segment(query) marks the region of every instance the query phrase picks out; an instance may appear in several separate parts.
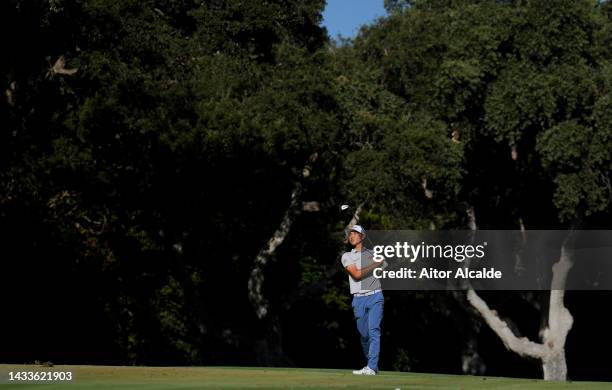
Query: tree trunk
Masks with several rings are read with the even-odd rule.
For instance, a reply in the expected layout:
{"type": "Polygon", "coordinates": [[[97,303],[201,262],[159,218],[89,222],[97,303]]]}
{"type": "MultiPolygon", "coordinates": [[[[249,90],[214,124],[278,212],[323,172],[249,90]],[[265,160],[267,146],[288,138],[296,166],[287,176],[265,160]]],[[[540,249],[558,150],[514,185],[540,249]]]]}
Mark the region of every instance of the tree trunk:
{"type": "MultiPolygon", "coordinates": [[[[500,337],[506,348],[522,356],[536,359],[542,362],[544,380],[567,380],[567,368],[564,349],[567,335],[573,324],[573,318],[568,310],[564,305],[564,290],[568,273],[574,264],[569,247],[574,235],[572,230],[562,244],[559,261],[552,266],[553,275],[550,295],[548,317],[548,326],[542,333],[542,344],[531,341],[525,337],[518,337],[511,328],[507,322],[501,319],[497,312],[489,308],[485,301],[470,287],[467,294],[468,300],[494,332],[500,337]]],[[[476,230],[475,216],[473,208],[469,207],[468,212],[470,230],[476,230]]]]}
{"type": "Polygon", "coordinates": [[[553,278],[551,284],[552,289],[550,295],[549,318],[549,326],[544,332],[543,342],[548,350],[546,355],[542,359],[542,363],[545,380],[566,380],[567,376],[567,367],[565,357],[565,344],[567,336],[573,324],[573,318],[570,312],[564,305],[564,296],[565,290],[557,289],[565,286],[568,273],[573,265],[571,253],[567,246],[572,234],[571,232],[568,237],[562,245],[560,258],[558,262],[553,265],[553,278]]]}
{"type": "MultiPolygon", "coordinates": [[[[530,357],[542,361],[544,380],[567,380],[567,368],[565,356],[565,344],[567,335],[573,324],[573,318],[563,302],[565,290],[551,290],[548,318],[549,326],[544,330],[542,343],[533,342],[524,337],[520,338],[516,336],[505,321],[501,320],[496,312],[490,309],[474,290],[470,289],[468,293],[468,300],[483,317],[492,330],[498,335],[508,349],[524,357],[530,357]]],[[[551,284],[553,288],[565,285],[566,276],[573,264],[565,243],[563,244],[559,261],[553,265],[553,280],[551,284]]]]}
{"type": "MultiPolygon", "coordinates": [[[[255,343],[255,350],[258,363],[265,365],[287,365],[292,364],[284,354],[282,347],[282,335],[280,323],[277,315],[271,312],[270,305],[263,293],[264,279],[264,267],[273,260],[276,249],[280,246],[287,236],[295,219],[301,211],[302,207],[301,197],[303,186],[302,180],[297,180],[291,194],[291,200],[280,224],[266,244],[258,253],[254,261],[253,267],[248,282],[248,296],[256,316],[260,321],[257,327],[264,333],[255,343]]],[[[312,169],[312,164],[316,161],[318,154],[314,153],[306,164],[302,171],[302,179],[309,177],[312,169]]]]}
{"type": "Polygon", "coordinates": [[[266,246],[260,250],[255,259],[248,283],[249,299],[258,318],[262,319],[268,314],[269,308],[268,302],[263,294],[264,274],[263,269],[273,257],[276,249],[284,240],[288,234],[295,218],[300,212],[299,207],[301,204],[300,198],[302,190],[302,183],[297,183],[291,195],[291,201],[279,226],[268,241],[266,246]]]}
{"type": "Polygon", "coordinates": [[[548,356],[542,360],[542,364],[544,377],[545,380],[550,380],[565,381],[567,377],[567,368],[565,356],[565,351],[561,350],[548,356]]]}

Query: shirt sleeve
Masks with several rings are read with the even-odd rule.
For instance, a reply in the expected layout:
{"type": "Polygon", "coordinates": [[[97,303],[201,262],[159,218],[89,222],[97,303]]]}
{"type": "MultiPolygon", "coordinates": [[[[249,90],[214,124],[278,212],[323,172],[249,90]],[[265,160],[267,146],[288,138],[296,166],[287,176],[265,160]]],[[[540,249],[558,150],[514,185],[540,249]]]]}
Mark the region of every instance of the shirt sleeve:
{"type": "Polygon", "coordinates": [[[355,261],[350,259],[350,257],[348,253],[344,253],[342,256],[341,261],[344,268],[348,267],[349,265],[354,264],[357,262],[355,261]]]}

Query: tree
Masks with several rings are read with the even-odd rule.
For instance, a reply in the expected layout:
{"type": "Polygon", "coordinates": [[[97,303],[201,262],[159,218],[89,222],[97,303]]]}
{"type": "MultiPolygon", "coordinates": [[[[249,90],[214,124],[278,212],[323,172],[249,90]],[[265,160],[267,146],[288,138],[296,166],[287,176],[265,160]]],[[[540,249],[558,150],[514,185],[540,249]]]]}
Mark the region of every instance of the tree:
{"type": "MultiPolygon", "coordinates": [[[[10,43],[15,55],[3,65],[7,103],[1,106],[0,119],[8,131],[3,132],[2,187],[3,215],[17,215],[28,207],[34,223],[50,231],[54,241],[40,244],[47,257],[65,259],[66,277],[87,281],[78,301],[92,301],[90,311],[114,324],[106,333],[120,352],[112,359],[121,363],[196,363],[219,358],[213,345],[218,342],[233,346],[239,343],[223,326],[235,322],[223,307],[215,306],[212,293],[222,287],[228,290],[228,299],[248,308],[245,286],[255,254],[286,209],[284,203],[310,154],[328,154],[322,132],[335,126],[328,113],[327,93],[313,71],[323,62],[319,51],[326,38],[319,24],[322,2],[207,2],[200,4],[180,1],[114,2],[100,1],[27,3],[13,0],[3,5],[7,36],[34,37],[35,45],[19,40],[10,43]],[[215,275],[226,272],[239,275],[224,286],[215,275]],[[27,56],[16,55],[26,46],[34,48],[27,56]],[[231,245],[239,240],[245,247],[231,245]]],[[[248,340],[252,329],[235,327],[242,340],[248,340]]],[[[41,235],[33,235],[31,243],[38,243],[41,235]]]]}
{"type": "MultiPolygon", "coordinates": [[[[561,4],[486,2],[454,2],[445,6],[436,1],[422,1],[391,15],[362,33],[355,41],[356,56],[373,68],[382,70],[382,83],[387,91],[402,99],[410,113],[421,112],[440,124],[439,131],[460,145],[462,165],[457,169],[458,197],[444,188],[433,192],[435,198],[441,195],[455,200],[455,207],[433,208],[439,213],[447,210],[448,226],[465,226],[474,215],[479,215],[479,227],[504,228],[524,226],[530,229],[586,225],[609,213],[610,144],[607,126],[599,124],[600,104],[607,100],[606,82],[599,81],[607,72],[607,59],[600,49],[607,38],[607,19],[601,16],[607,6],[594,6],[589,2],[565,2],[561,4]],[[472,212],[451,214],[448,210],[467,210],[472,212]]],[[[571,316],[563,304],[563,291],[552,291],[550,299],[550,314],[544,324],[544,342],[554,337],[553,357],[541,355],[545,379],[566,379],[563,344],[571,325],[571,316]]],[[[561,261],[555,267],[555,276],[562,279],[572,265],[566,247],[561,247],[561,261]]],[[[470,290],[469,301],[483,313],[484,303],[470,290]]],[[[419,164],[407,159],[402,159],[410,171],[418,171],[419,164]]],[[[382,185],[370,192],[392,196],[382,185]]],[[[416,139],[416,134],[402,139],[402,147],[416,139]]],[[[431,170],[443,169],[448,175],[448,168],[438,163],[431,170]]],[[[407,187],[416,190],[419,186],[413,179],[407,187]]],[[[420,185],[427,192],[430,180],[420,185]]],[[[525,354],[524,350],[510,346],[512,350],[525,354]]],[[[445,149],[438,143],[436,150],[440,152],[445,149]]]]}

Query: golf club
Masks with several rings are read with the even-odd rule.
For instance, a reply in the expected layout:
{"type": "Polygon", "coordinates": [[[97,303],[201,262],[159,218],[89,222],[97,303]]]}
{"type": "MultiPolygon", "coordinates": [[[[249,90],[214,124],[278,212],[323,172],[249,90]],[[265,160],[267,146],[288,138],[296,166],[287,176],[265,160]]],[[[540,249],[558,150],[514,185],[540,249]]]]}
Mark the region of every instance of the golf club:
{"type": "MultiPolygon", "coordinates": [[[[351,218],[347,222],[347,227],[345,230],[345,241],[348,237],[349,231],[348,225],[353,217],[355,210],[350,204],[342,204],[340,207],[340,211],[344,213],[348,213],[349,218],[351,218]]],[[[371,248],[372,246],[373,248],[373,244],[370,239],[368,234],[366,234],[366,239],[371,248]]]]}

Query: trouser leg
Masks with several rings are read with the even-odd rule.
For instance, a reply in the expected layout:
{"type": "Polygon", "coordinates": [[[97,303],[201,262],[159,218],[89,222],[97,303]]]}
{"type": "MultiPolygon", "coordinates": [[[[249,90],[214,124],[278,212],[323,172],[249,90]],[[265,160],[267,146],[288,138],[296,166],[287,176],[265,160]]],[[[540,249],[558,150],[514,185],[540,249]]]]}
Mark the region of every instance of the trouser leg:
{"type": "Polygon", "coordinates": [[[365,358],[369,359],[370,342],[369,331],[369,326],[368,313],[366,309],[365,300],[364,298],[354,298],[353,307],[357,328],[359,332],[360,336],[360,340],[365,358]]]}
{"type": "Polygon", "coordinates": [[[380,349],[381,323],[383,315],[384,299],[382,293],[378,293],[366,298],[372,298],[368,301],[366,310],[367,314],[367,325],[368,329],[367,331],[369,338],[369,347],[367,355],[368,361],[368,366],[375,371],[378,371],[378,364],[380,349]]]}

